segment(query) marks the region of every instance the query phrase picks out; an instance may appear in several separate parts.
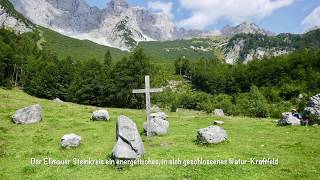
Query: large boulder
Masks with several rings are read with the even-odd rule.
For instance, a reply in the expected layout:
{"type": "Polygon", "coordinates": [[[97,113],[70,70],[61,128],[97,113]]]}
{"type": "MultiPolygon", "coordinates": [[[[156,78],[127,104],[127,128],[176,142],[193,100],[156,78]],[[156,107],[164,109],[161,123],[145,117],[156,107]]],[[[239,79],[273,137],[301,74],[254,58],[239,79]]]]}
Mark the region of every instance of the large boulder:
{"type": "MultiPolygon", "coordinates": [[[[167,119],[169,117],[163,112],[159,111],[157,112],[151,113],[150,118],[150,131],[151,135],[164,135],[168,133],[169,129],[169,123],[167,119]]],[[[147,132],[148,126],[148,122],[144,122],[143,127],[144,127],[144,131],[147,132]]]]}
{"type": "Polygon", "coordinates": [[[71,133],[72,134],[67,134],[62,137],[61,140],[61,146],[64,148],[73,148],[78,147],[81,143],[81,137],[75,134],[71,133]]]}
{"type": "Polygon", "coordinates": [[[144,146],[136,125],[131,119],[127,117],[122,115],[123,116],[119,116],[117,121],[116,128],[116,138],[117,142],[112,151],[112,157],[115,159],[127,160],[131,160],[136,159],[140,157],[144,154],[144,146]]]}
{"type": "Polygon", "coordinates": [[[294,126],[299,126],[301,124],[301,120],[292,115],[292,113],[288,112],[284,112],[286,113],[282,113],[282,118],[278,121],[278,125],[281,126],[291,125],[294,126]]]}
{"type": "Polygon", "coordinates": [[[315,120],[319,122],[320,122],[320,94],[317,95],[309,98],[309,99],[307,107],[304,110],[303,115],[305,119],[309,119],[311,115],[314,119],[312,120],[315,120]]]}
{"type": "Polygon", "coordinates": [[[221,109],[215,109],[213,112],[213,116],[225,116],[224,111],[221,109]]]}
{"type": "Polygon", "coordinates": [[[12,121],[17,124],[29,124],[36,123],[41,121],[43,117],[42,109],[40,105],[39,104],[35,104],[37,105],[34,105],[17,110],[13,116],[12,117],[12,121]]]}
{"type": "Polygon", "coordinates": [[[92,114],[90,119],[93,121],[106,121],[110,120],[110,118],[109,114],[107,110],[96,110],[98,111],[94,111],[92,114]]]}
{"type": "Polygon", "coordinates": [[[314,96],[309,98],[308,105],[308,107],[312,107],[318,109],[320,109],[320,94],[318,94],[314,96]]]}
{"type": "Polygon", "coordinates": [[[209,127],[201,129],[198,130],[198,135],[197,137],[200,142],[207,144],[217,144],[222,142],[226,140],[227,140],[228,136],[227,133],[222,127],[218,126],[209,126],[209,127]]]}

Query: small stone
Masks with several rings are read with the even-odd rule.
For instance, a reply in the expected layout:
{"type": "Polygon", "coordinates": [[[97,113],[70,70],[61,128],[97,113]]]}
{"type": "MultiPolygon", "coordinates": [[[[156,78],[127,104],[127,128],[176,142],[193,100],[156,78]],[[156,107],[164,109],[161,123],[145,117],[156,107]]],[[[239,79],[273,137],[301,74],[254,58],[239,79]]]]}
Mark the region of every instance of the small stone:
{"type": "Polygon", "coordinates": [[[224,123],[224,121],[220,121],[216,120],[215,122],[214,120],[214,125],[223,125],[224,123]]]}
{"type": "Polygon", "coordinates": [[[69,134],[67,134],[62,137],[61,140],[61,146],[64,148],[73,148],[78,147],[81,143],[81,137],[73,133],[69,134]]]}
{"type": "Polygon", "coordinates": [[[63,104],[64,102],[58,98],[56,98],[52,101],[59,104],[63,104]]]}

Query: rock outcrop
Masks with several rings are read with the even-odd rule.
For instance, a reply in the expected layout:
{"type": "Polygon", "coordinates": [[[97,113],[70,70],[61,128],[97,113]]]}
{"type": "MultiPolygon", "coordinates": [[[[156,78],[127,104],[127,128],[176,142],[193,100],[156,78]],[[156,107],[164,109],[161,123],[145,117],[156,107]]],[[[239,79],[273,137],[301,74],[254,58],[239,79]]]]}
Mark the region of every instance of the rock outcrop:
{"type": "Polygon", "coordinates": [[[0,6],[0,28],[12,29],[19,34],[22,33],[29,32],[33,30],[25,23],[20,19],[12,15],[10,15],[10,13],[6,11],[4,7],[1,6],[1,3],[0,6]]]}

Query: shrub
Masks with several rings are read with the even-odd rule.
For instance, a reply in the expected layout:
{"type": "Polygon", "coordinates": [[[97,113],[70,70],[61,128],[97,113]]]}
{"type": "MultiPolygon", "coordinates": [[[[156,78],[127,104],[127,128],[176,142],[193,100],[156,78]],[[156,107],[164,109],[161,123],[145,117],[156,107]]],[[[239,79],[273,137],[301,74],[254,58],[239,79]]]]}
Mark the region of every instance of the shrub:
{"type": "Polygon", "coordinates": [[[242,115],[254,117],[268,117],[269,115],[269,113],[267,101],[265,97],[264,97],[256,86],[252,86],[250,92],[248,93],[243,93],[238,95],[236,99],[237,105],[237,111],[242,115]]]}

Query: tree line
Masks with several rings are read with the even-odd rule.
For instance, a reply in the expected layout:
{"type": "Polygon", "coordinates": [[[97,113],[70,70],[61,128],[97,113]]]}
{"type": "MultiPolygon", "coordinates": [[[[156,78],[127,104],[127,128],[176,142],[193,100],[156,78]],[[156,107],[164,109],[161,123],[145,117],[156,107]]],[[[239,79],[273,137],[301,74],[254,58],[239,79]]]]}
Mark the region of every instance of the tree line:
{"type": "Polygon", "coordinates": [[[299,108],[302,110],[306,103],[308,96],[312,96],[320,92],[320,50],[304,49],[291,54],[277,57],[266,58],[261,60],[256,60],[252,61],[247,64],[242,64],[230,65],[223,63],[219,60],[206,60],[190,61],[187,59],[180,58],[175,62],[176,74],[182,75],[186,78],[191,81],[193,88],[208,93],[212,95],[211,99],[218,96],[223,97],[220,104],[213,101],[208,101],[206,106],[215,107],[221,106],[221,104],[229,104],[223,108],[234,115],[245,115],[263,117],[269,117],[267,116],[277,117],[281,115],[281,110],[287,111],[294,107],[299,108]]]}
{"type": "Polygon", "coordinates": [[[0,29],[0,86],[6,87],[21,86],[25,91],[31,95],[43,98],[51,99],[58,98],[67,101],[90,105],[114,107],[140,108],[144,106],[143,95],[136,95],[131,93],[132,89],[135,89],[144,87],[144,76],[147,74],[153,75],[153,66],[148,58],[140,48],[127,57],[118,62],[112,62],[112,55],[107,51],[103,63],[94,59],[86,61],[76,61],[70,57],[59,60],[55,54],[46,50],[39,50],[37,43],[39,36],[35,33],[27,33],[22,35],[18,35],[8,30],[0,29]]]}

